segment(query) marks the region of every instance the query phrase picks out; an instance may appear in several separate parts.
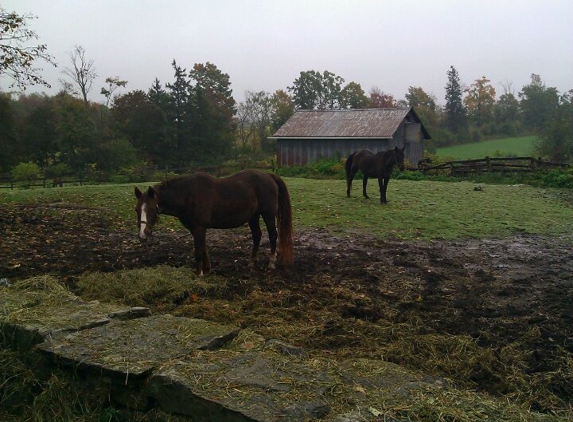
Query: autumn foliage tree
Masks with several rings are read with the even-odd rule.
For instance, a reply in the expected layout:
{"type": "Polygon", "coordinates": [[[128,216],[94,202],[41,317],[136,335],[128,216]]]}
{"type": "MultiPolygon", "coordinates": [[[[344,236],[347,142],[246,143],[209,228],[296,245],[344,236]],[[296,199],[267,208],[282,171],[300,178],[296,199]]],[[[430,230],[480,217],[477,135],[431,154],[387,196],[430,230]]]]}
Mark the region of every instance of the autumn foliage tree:
{"type": "Polygon", "coordinates": [[[433,94],[428,94],[423,88],[410,86],[406,95],[406,99],[409,107],[414,107],[418,115],[426,127],[426,128],[430,130],[438,125],[439,117],[439,110],[436,98],[433,94]]]}
{"type": "Polygon", "coordinates": [[[36,18],[30,14],[24,15],[19,15],[14,12],[7,12],[0,6],[0,77],[8,76],[13,81],[11,86],[16,86],[22,90],[31,85],[40,84],[50,88],[50,84],[40,76],[41,68],[34,67],[35,63],[39,61],[43,61],[53,66],[56,66],[53,57],[47,53],[47,48],[46,44],[37,44],[33,41],[39,38],[36,33],[28,27],[29,21],[36,18]]]}
{"type": "Polygon", "coordinates": [[[390,94],[387,94],[377,87],[375,87],[370,90],[368,104],[368,108],[394,108],[398,106],[398,104],[394,97],[390,94]]]}
{"type": "Polygon", "coordinates": [[[482,126],[487,122],[491,122],[493,119],[496,96],[496,90],[491,84],[490,80],[484,76],[476,80],[466,90],[466,95],[463,100],[463,102],[470,117],[476,126],[482,126]]]}

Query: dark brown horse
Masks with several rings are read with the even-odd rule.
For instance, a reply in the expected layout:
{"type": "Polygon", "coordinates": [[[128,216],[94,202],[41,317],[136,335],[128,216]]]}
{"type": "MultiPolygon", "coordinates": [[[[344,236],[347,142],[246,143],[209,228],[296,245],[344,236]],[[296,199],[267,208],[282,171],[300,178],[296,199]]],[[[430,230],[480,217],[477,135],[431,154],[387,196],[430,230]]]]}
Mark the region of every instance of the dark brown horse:
{"type": "Polygon", "coordinates": [[[176,217],[190,231],[194,238],[194,252],[196,263],[196,274],[201,275],[210,271],[211,265],[206,245],[206,230],[212,228],[219,229],[236,228],[248,223],[252,233],[253,245],[250,265],[254,265],[262,235],[259,218],[262,217],[267,228],[271,247],[269,268],[273,269],[277,260],[277,237],[279,241],[278,261],[283,265],[293,265],[292,215],[290,198],[286,183],[278,176],[254,170],[244,170],[228,177],[216,178],[204,173],[198,173],[165,181],[142,192],[136,186],[135,193],[137,200],[136,210],[139,228],[139,239],[144,243],[149,237],[160,213],[176,217]]]}
{"type": "Polygon", "coordinates": [[[345,164],[347,185],[347,197],[350,197],[352,182],[357,172],[361,171],[363,175],[363,196],[368,199],[369,197],[366,192],[367,182],[368,178],[377,178],[380,191],[380,202],[383,204],[387,203],[386,193],[389,180],[394,166],[397,165],[401,171],[404,170],[404,153],[405,147],[401,149],[396,148],[383,152],[374,153],[368,150],[360,150],[350,155],[347,159],[345,164]]]}

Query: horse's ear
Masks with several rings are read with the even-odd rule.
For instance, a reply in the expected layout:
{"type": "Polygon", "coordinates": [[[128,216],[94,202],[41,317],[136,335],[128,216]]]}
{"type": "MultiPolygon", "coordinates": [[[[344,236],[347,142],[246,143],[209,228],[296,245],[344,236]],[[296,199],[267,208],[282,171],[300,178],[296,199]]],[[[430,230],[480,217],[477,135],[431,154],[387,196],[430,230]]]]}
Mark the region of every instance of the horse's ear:
{"type": "Polygon", "coordinates": [[[396,151],[398,151],[398,147],[396,145],[395,150],[396,151]]]}
{"type": "Polygon", "coordinates": [[[402,152],[404,152],[406,147],[405,144],[403,148],[402,147],[402,152]]]}
{"type": "Polygon", "coordinates": [[[134,191],[136,198],[140,199],[142,195],[142,193],[138,187],[136,186],[134,189],[134,191]]]}
{"type": "Polygon", "coordinates": [[[156,193],[154,189],[150,186],[149,188],[148,186],[148,190],[147,193],[150,198],[154,198],[156,193]]]}

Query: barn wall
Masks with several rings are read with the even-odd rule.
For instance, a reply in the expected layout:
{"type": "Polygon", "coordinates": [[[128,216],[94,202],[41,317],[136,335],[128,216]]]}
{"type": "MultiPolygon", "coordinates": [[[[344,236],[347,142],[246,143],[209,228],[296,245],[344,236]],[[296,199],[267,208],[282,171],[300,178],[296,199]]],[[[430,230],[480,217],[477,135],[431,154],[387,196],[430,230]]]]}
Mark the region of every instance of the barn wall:
{"type": "Polygon", "coordinates": [[[369,139],[351,138],[329,139],[277,139],[277,160],[279,166],[290,166],[297,165],[302,166],[312,162],[337,156],[343,158],[358,150],[367,149],[377,152],[385,151],[396,146],[400,148],[406,146],[405,155],[411,165],[416,166],[423,157],[423,136],[421,123],[410,115],[402,121],[394,133],[392,139],[369,139]]]}
{"type": "Polygon", "coordinates": [[[302,166],[312,162],[337,156],[343,158],[358,150],[367,149],[377,152],[389,149],[389,143],[392,148],[395,144],[393,140],[372,140],[350,139],[325,140],[313,139],[277,139],[277,160],[279,166],[290,166],[297,165],[302,166]]]}
{"type": "Polygon", "coordinates": [[[423,139],[422,128],[421,123],[406,123],[405,126],[405,138],[407,146],[407,152],[406,156],[409,160],[410,164],[417,167],[418,163],[423,157],[423,139]]]}

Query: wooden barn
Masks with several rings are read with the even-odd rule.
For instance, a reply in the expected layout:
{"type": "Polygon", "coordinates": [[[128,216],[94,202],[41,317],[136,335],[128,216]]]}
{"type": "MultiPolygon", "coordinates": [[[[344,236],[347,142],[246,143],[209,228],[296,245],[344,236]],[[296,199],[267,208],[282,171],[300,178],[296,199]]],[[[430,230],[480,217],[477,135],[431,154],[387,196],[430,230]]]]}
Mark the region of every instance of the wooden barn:
{"type": "Polygon", "coordinates": [[[378,109],[331,110],[320,111],[310,110],[298,110],[288,121],[275,132],[271,138],[277,140],[277,160],[279,166],[305,165],[311,162],[337,156],[343,158],[358,150],[368,149],[374,152],[385,151],[396,146],[401,148],[406,146],[405,155],[411,165],[415,167],[422,158],[424,140],[431,138],[413,108],[380,108],[378,109]]]}

